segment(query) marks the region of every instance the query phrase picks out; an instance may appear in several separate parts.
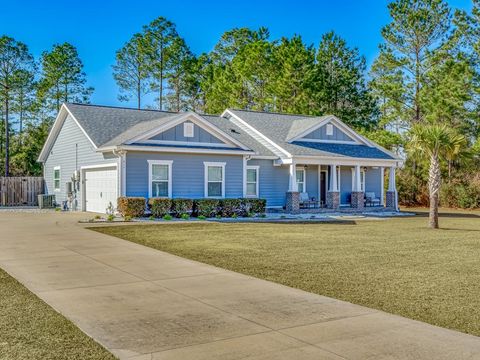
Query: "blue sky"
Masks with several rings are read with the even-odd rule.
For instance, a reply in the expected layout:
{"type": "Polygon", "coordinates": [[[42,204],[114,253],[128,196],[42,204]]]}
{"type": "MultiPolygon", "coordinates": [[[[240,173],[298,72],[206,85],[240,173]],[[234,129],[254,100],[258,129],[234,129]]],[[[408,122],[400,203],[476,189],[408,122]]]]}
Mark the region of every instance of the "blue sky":
{"type": "MultiPolygon", "coordinates": [[[[380,28],[389,22],[386,0],[287,1],[283,0],[271,1],[250,0],[230,1],[162,1],[90,0],[50,1],[46,0],[24,1],[19,0],[13,1],[2,0],[0,15],[0,35],[6,34],[26,43],[36,57],[56,43],[70,42],[76,46],[84,63],[89,85],[96,88],[91,100],[96,104],[134,106],[134,103],[120,103],[117,99],[118,90],[112,76],[111,66],[114,62],[115,51],[119,48],[135,33],[157,16],[163,16],[174,22],[180,35],[184,37],[191,48],[197,54],[210,51],[224,31],[237,27],[268,27],[273,39],[300,33],[305,42],[317,45],[322,33],[333,30],[346,39],[349,45],[358,47],[370,65],[378,52],[378,45],[381,41],[380,28]]],[[[449,0],[451,6],[468,10],[471,6],[469,0],[449,0]]]]}

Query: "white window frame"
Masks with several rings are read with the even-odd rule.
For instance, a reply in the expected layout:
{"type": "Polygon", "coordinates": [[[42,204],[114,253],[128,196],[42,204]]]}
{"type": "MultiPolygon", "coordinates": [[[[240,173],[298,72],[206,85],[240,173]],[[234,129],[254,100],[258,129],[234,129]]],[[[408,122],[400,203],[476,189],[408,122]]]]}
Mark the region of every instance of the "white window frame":
{"type": "Polygon", "coordinates": [[[152,198],[152,184],[153,166],[156,165],[167,165],[168,167],[168,198],[172,198],[172,170],[173,160],[148,160],[148,168],[149,166],[148,175],[148,184],[149,188],[148,190],[149,198],[152,198]]]}
{"type": "Polygon", "coordinates": [[[326,124],[326,135],[329,136],[333,136],[334,132],[334,125],[330,123],[326,124]]]}
{"type": "Polygon", "coordinates": [[[184,122],[183,125],[184,137],[189,138],[195,137],[194,136],[194,123],[188,122],[184,122]]]}
{"type": "MultiPolygon", "coordinates": [[[[365,192],[366,180],[366,173],[364,169],[362,168],[360,171],[360,176],[361,182],[360,180],[361,187],[360,191],[363,192],[365,192]]],[[[355,187],[355,168],[352,168],[352,192],[355,187]]]]}
{"type": "Polygon", "coordinates": [[[61,189],[61,167],[59,166],[55,166],[53,169],[53,181],[54,191],[60,191],[61,189]],[[55,177],[55,173],[58,169],[59,177],[57,180],[55,177]],[[59,185],[57,188],[55,183],[58,179],[58,183],[59,185]]]}
{"type": "MultiPolygon", "coordinates": [[[[296,173],[303,172],[303,190],[305,191],[301,191],[299,187],[299,183],[297,181],[297,191],[301,193],[304,192],[306,193],[307,187],[306,176],[306,174],[307,176],[305,167],[301,166],[303,167],[296,167],[296,173]]],[[[297,180],[295,177],[295,181],[297,180]]]]}
{"type": "Polygon", "coordinates": [[[259,196],[259,168],[261,168],[257,165],[249,165],[251,166],[246,166],[245,181],[245,197],[250,198],[258,198],[259,196]],[[256,195],[249,195],[247,194],[248,186],[247,186],[249,182],[248,181],[248,170],[255,170],[256,172],[256,195]]]}
{"type": "Polygon", "coordinates": [[[225,198],[225,180],[226,174],[225,172],[226,162],[204,162],[204,197],[207,198],[225,198]],[[222,192],[221,196],[208,196],[208,168],[211,167],[221,167],[222,169],[222,181],[221,192],[222,192]]]}

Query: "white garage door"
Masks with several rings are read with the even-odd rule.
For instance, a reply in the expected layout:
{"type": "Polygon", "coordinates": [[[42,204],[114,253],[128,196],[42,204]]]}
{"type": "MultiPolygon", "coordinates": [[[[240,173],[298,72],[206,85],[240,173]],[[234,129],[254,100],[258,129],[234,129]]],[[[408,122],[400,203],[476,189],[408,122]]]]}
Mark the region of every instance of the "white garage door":
{"type": "Polygon", "coordinates": [[[110,201],[116,208],[117,198],[117,169],[110,167],[108,168],[100,168],[85,170],[85,197],[86,211],[105,213],[110,201]]]}

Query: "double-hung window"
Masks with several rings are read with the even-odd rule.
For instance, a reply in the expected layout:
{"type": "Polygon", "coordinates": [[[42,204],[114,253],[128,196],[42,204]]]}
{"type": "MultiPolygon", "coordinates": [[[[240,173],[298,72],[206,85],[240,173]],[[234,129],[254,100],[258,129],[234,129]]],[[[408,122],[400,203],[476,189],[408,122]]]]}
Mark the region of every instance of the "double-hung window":
{"type": "Polygon", "coordinates": [[[149,197],[172,197],[172,165],[173,161],[157,160],[149,160],[149,197]]]}
{"type": "Polygon", "coordinates": [[[305,179],[305,168],[301,167],[296,169],[296,177],[297,187],[297,191],[302,193],[306,192],[305,179]]]}
{"type": "Polygon", "coordinates": [[[53,176],[54,190],[56,191],[60,191],[61,181],[61,169],[59,166],[55,166],[53,172],[53,176]]]}
{"type": "Polygon", "coordinates": [[[204,162],[205,180],[205,186],[204,190],[206,198],[225,198],[225,167],[226,163],[216,162],[204,162]]]}
{"type": "Polygon", "coordinates": [[[246,197],[258,197],[259,195],[259,167],[257,166],[247,166],[246,169],[246,197]]]}

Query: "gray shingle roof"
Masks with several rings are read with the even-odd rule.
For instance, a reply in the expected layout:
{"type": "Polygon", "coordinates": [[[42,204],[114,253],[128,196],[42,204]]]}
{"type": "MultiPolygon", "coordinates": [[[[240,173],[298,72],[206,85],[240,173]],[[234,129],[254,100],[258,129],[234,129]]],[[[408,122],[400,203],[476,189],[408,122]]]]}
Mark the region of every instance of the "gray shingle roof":
{"type": "Polygon", "coordinates": [[[133,126],[143,122],[157,120],[177,114],[178,113],[150,110],[141,110],[124,108],[68,103],[66,105],[68,109],[79,123],[97,147],[101,146],[105,144],[129,129],[133,126]]]}
{"type": "Polygon", "coordinates": [[[320,121],[324,120],[328,116],[318,117],[307,117],[303,115],[295,115],[257,112],[256,111],[234,110],[228,109],[234,114],[243,120],[273,141],[291,154],[296,155],[307,155],[349,157],[384,159],[395,159],[391,155],[377,148],[364,145],[352,145],[344,146],[345,144],[306,142],[297,142],[289,143],[288,139],[308,129],[320,121]]]}
{"type": "MultiPolygon", "coordinates": [[[[364,145],[357,145],[309,142],[297,142],[289,143],[288,139],[298,135],[329,116],[316,117],[301,115],[295,115],[238,110],[230,110],[230,111],[290,153],[294,155],[307,155],[349,157],[380,159],[395,159],[391,155],[377,148],[364,145]]],[[[146,110],[78,104],[66,104],[67,108],[77,120],[97,147],[121,145],[128,140],[151,130],[181,115],[180,113],[152,110],[146,110]]],[[[200,115],[206,120],[259,155],[266,156],[276,155],[257,140],[227,118],[214,115],[200,115]]]]}

